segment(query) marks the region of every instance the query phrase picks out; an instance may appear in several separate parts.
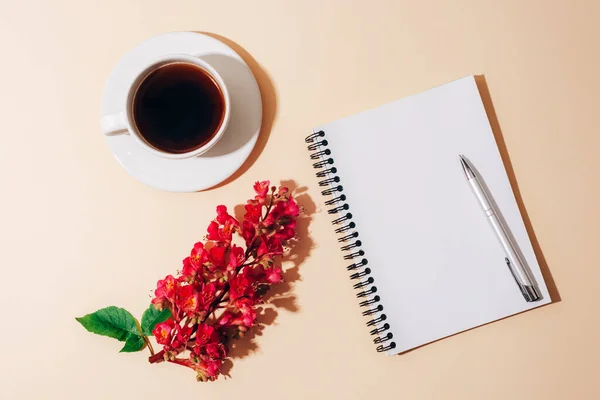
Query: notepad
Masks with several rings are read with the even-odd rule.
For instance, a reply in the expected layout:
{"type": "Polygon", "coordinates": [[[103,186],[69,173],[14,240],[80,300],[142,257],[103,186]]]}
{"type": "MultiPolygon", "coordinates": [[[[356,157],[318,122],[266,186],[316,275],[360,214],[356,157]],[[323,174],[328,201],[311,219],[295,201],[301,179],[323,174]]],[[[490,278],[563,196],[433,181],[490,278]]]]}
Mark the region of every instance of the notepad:
{"type": "Polygon", "coordinates": [[[316,128],[306,140],[333,225],[332,229],[339,238],[342,256],[347,260],[350,280],[356,289],[360,305],[378,351],[396,354],[487,323],[546,304],[551,301],[507,175],[474,78],[470,76],[316,128]],[[459,159],[459,154],[464,154],[477,166],[512,234],[542,295],[542,299],[534,304],[525,301],[504,261],[505,255],[467,183],[459,159]]]}

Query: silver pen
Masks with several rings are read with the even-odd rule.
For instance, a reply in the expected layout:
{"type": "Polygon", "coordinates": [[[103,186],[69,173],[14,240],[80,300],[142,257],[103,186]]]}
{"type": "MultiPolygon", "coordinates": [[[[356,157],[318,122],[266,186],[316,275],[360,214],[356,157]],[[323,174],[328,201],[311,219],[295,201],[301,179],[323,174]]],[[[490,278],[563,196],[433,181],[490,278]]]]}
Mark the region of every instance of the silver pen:
{"type": "Polygon", "coordinates": [[[463,169],[469,184],[474,192],[506,254],[505,261],[522,294],[527,302],[532,302],[540,300],[541,296],[522,259],[515,245],[508,234],[508,230],[500,219],[492,201],[484,189],[481,179],[475,172],[475,168],[472,167],[470,163],[463,155],[459,155],[463,169]]]}

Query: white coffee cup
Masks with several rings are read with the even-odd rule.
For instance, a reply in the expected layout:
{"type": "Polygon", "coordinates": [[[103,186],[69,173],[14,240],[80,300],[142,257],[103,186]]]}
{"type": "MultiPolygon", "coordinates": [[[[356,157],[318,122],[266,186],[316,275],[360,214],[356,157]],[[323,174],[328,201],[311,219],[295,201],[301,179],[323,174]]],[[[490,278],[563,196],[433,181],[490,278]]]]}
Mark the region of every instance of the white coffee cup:
{"type": "Polygon", "coordinates": [[[182,159],[194,157],[204,153],[214,146],[223,135],[229,122],[231,111],[229,94],[225,83],[221,76],[210,64],[195,56],[180,54],[175,54],[162,57],[153,61],[134,78],[128,87],[126,99],[121,112],[101,117],[101,127],[104,134],[108,136],[123,134],[130,134],[141,147],[158,156],[171,159],[182,159]],[[159,68],[172,63],[183,63],[197,66],[213,78],[214,82],[218,85],[224,100],[224,114],[221,122],[216,131],[208,142],[200,147],[186,153],[173,153],[157,148],[147,141],[138,129],[134,120],[133,105],[137,91],[144,79],[159,68]]]}

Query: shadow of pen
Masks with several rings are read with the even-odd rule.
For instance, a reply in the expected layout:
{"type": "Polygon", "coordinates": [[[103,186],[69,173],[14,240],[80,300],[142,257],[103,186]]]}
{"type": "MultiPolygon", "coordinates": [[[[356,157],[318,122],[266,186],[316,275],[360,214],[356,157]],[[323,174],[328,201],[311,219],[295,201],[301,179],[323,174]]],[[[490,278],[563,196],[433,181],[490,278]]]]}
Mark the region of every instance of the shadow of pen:
{"type": "MultiPolygon", "coordinates": [[[[484,107],[498,147],[499,151],[521,215],[529,237],[550,297],[553,303],[560,302],[561,298],[558,290],[540,246],[521,196],[516,178],[507,149],[493,105],[487,84],[483,75],[476,75],[475,79],[484,107]]],[[[483,187],[496,208],[498,217],[507,229],[507,233],[516,245],[516,249],[519,254],[526,263],[526,268],[531,272],[512,233],[508,227],[504,218],[488,188],[480,173],[475,168],[475,172],[478,173],[483,187]]]]}

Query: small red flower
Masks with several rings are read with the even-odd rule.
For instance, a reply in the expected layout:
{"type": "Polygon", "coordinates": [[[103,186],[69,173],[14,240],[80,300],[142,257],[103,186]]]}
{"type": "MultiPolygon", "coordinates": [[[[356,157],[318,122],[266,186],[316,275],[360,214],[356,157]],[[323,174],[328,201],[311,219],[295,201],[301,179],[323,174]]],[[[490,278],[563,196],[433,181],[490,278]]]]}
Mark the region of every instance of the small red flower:
{"type": "Polygon", "coordinates": [[[200,304],[201,302],[200,308],[204,311],[208,311],[208,309],[215,297],[216,291],[216,285],[212,282],[204,285],[200,294],[200,304]]]}
{"type": "Polygon", "coordinates": [[[244,221],[242,225],[242,236],[245,240],[246,246],[249,246],[254,238],[256,233],[256,230],[253,224],[253,223],[248,220],[244,220],[244,221]]]}
{"type": "Polygon", "coordinates": [[[166,299],[162,298],[158,298],[156,297],[151,300],[151,304],[158,310],[161,311],[168,307],[169,303],[166,299]]]}
{"type": "Polygon", "coordinates": [[[239,224],[236,219],[227,213],[227,208],[224,206],[217,206],[217,216],[216,220],[210,223],[207,229],[208,234],[207,236],[209,240],[220,242],[230,243],[232,239],[232,234],[239,229],[239,224]]]}
{"type": "Polygon", "coordinates": [[[227,315],[224,314],[220,319],[218,323],[219,325],[228,327],[235,326],[239,326],[252,327],[256,318],[256,311],[251,307],[245,307],[237,312],[227,312],[227,315]]]}
{"type": "Polygon", "coordinates": [[[225,266],[225,254],[226,248],[223,246],[213,246],[209,251],[209,259],[212,264],[212,271],[219,269],[223,269],[225,266]]]}
{"type": "Polygon", "coordinates": [[[225,223],[220,231],[220,234],[222,238],[222,241],[229,243],[231,242],[233,233],[234,232],[238,229],[239,225],[236,220],[232,218],[225,223]]]}
{"type": "Polygon", "coordinates": [[[262,205],[258,204],[247,204],[244,206],[246,212],[244,216],[244,219],[254,224],[258,224],[260,220],[262,211],[262,205]]]}
{"type": "Polygon", "coordinates": [[[299,215],[300,211],[298,204],[293,199],[291,195],[286,203],[286,206],[284,214],[286,216],[296,217],[299,215]]]}
{"type": "Polygon", "coordinates": [[[181,287],[178,293],[178,301],[177,305],[180,310],[189,316],[194,316],[199,311],[200,307],[200,303],[199,294],[192,285],[188,285],[181,287]]]}
{"type": "Polygon", "coordinates": [[[261,257],[262,256],[268,253],[268,249],[267,244],[265,240],[261,240],[260,244],[257,250],[257,256],[261,257]]]}
{"type": "Polygon", "coordinates": [[[221,241],[221,236],[219,230],[219,225],[216,221],[212,221],[209,225],[207,229],[208,234],[207,237],[209,240],[220,241],[221,241]]]}
{"type": "Polygon", "coordinates": [[[201,269],[197,264],[192,262],[192,257],[187,257],[183,259],[183,267],[181,270],[181,274],[184,281],[190,282],[194,280],[198,274],[201,269]]]}
{"type": "Polygon", "coordinates": [[[245,312],[242,313],[242,325],[247,327],[249,328],[253,326],[255,322],[256,318],[256,312],[253,308],[249,308],[244,310],[245,312]]]}
{"type": "Polygon", "coordinates": [[[220,343],[209,343],[204,346],[204,350],[206,354],[211,360],[215,360],[224,358],[226,355],[226,350],[224,345],[220,343]]]}
{"type": "Polygon", "coordinates": [[[198,325],[198,329],[196,333],[196,345],[198,346],[206,344],[215,341],[216,337],[216,331],[214,326],[207,324],[203,323],[198,325]]]}
{"type": "Polygon", "coordinates": [[[197,268],[201,268],[202,265],[207,261],[208,255],[206,249],[205,251],[204,244],[201,242],[197,242],[199,243],[196,243],[191,251],[190,256],[191,261],[197,268]]]}
{"type": "Polygon", "coordinates": [[[264,181],[260,182],[259,181],[255,182],[254,186],[253,187],[257,195],[257,197],[264,199],[266,197],[269,190],[270,185],[270,181],[266,180],[268,181],[264,181]]]}
{"type": "Polygon", "coordinates": [[[253,307],[253,302],[248,298],[244,298],[236,301],[235,305],[241,312],[236,321],[238,325],[242,325],[248,327],[248,328],[253,326],[257,316],[257,314],[253,307]]]}
{"type": "Polygon", "coordinates": [[[192,326],[184,326],[178,328],[177,337],[176,335],[177,340],[183,344],[187,343],[190,339],[190,335],[191,335],[193,330],[192,326]]]}
{"type": "Polygon", "coordinates": [[[239,275],[230,280],[230,300],[232,301],[237,299],[245,295],[247,295],[250,290],[250,283],[247,277],[242,275],[239,275]]]}
{"type": "Polygon", "coordinates": [[[157,289],[155,290],[155,294],[156,298],[164,298],[170,301],[173,301],[177,288],[179,284],[175,278],[171,275],[169,275],[162,280],[157,281],[157,289]]]}
{"type": "Polygon", "coordinates": [[[212,378],[216,377],[218,375],[222,362],[221,360],[205,360],[200,364],[207,377],[212,378]]]}
{"type": "Polygon", "coordinates": [[[227,268],[228,271],[232,271],[243,264],[245,260],[245,258],[244,249],[234,244],[231,248],[230,255],[229,264],[227,268]]]}
{"type": "Polygon", "coordinates": [[[216,209],[217,213],[217,222],[222,225],[227,221],[230,216],[229,215],[227,211],[227,207],[223,205],[219,205],[216,209]]]}
{"type": "Polygon", "coordinates": [[[192,263],[191,258],[192,257],[186,257],[183,261],[182,275],[186,277],[192,277],[198,274],[198,267],[194,264],[192,263]]]}
{"type": "Polygon", "coordinates": [[[254,301],[247,297],[246,298],[242,298],[235,301],[234,303],[235,307],[239,309],[240,310],[244,310],[249,308],[253,308],[251,307],[254,306],[254,301]]]}
{"type": "Polygon", "coordinates": [[[282,277],[282,268],[273,267],[266,270],[266,278],[268,282],[273,284],[278,283],[281,281],[282,277]]]}
{"type": "Polygon", "coordinates": [[[283,249],[282,244],[280,238],[276,236],[272,236],[268,237],[263,235],[261,238],[261,242],[257,251],[257,254],[259,257],[266,254],[279,255],[283,254],[283,249]]]}
{"type": "Polygon", "coordinates": [[[287,225],[281,227],[274,235],[278,240],[282,241],[286,241],[292,239],[295,235],[295,229],[296,223],[294,220],[293,222],[287,225]]]}
{"type": "Polygon", "coordinates": [[[225,311],[219,318],[219,319],[217,322],[218,325],[223,326],[229,326],[231,321],[232,320],[234,316],[232,312],[230,311],[225,311]]]}
{"type": "Polygon", "coordinates": [[[290,195],[290,197],[288,200],[280,201],[276,203],[272,210],[267,216],[264,221],[265,225],[270,226],[277,225],[284,226],[290,224],[299,214],[299,208],[297,204],[290,195]]]}
{"type": "Polygon", "coordinates": [[[283,254],[283,250],[282,241],[276,236],[271,236],[266,239],[267,245],[269,252],[270,253],[274,255],[281,255],[283,254]]]}
{"type": "Polygon", "coordinates": [[[175,324],[174,323],[173,319],[169,319],[165,321],[156,325],[152,332],[156,339],[157,343],[161,344],[166,345],[170,343],[172,338],[171,333],[175,324]]]}
{"type": "MultiPolygon", "coordinates": [[[[260,265],[250,266],[244,268],[243,273],[249,280],[251,282],[259,282],[264,281],[265,277],[265,270],[263,266],[264,265],[258,264],[260,265]]],[[[263,260],[265,259],[264,257],[263,260]]]]}

